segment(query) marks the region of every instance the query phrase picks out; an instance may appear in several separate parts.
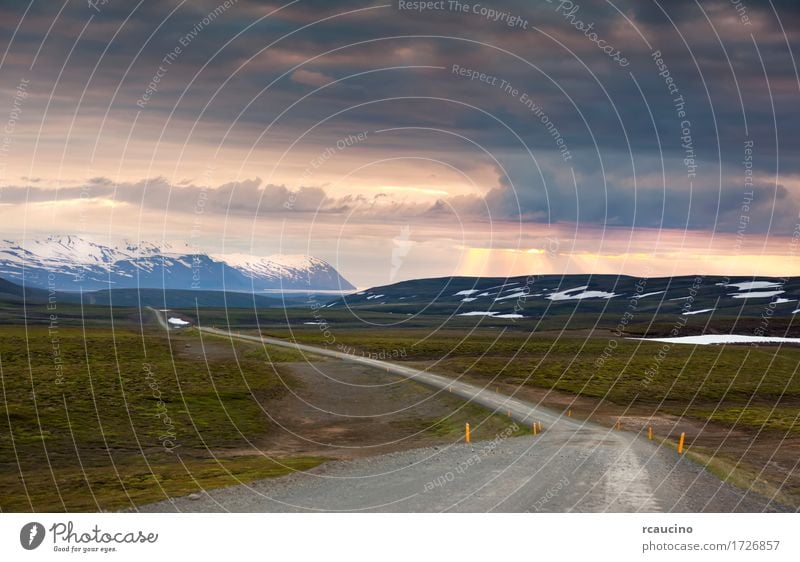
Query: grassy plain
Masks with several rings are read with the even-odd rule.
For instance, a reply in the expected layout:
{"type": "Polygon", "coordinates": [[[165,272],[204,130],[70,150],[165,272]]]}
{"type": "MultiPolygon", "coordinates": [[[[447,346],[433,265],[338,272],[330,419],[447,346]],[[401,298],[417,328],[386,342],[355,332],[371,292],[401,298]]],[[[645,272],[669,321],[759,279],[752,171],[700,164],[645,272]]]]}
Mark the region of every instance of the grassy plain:
{"type": "MultiPolygon", "coordinates": [[[[652,405],[662,412],[731,423],[759,429],[800,433],[800,349],[795,346],[703,346],[669,345],[631,340],[607,334],[527,334],[515,331],[478,330],[472,333],[442,329],[433,336],[426,330],[353,330],[333,329],[334,344],[374,354],[394,355],[394,360],[426,363],[433,371],[454,376],[465,376],[487,383],[494,382],[556,390],[605,400],[621,405],[652,405]]],[[[323,346],[327,338],[318,330],[295,330],[291,333],[296,340],[323,346]]],[[[272,329],[269,334],[289,337],[289,333],[277,334],[272,329]]]]}
{"type": "MultiPolygon", "coordinates": [[[[171,497],[309,469],[328,459],[327,450],[277,447],[279,453],[271,455],[269,443],[286,439],[282,424],[302,433],[307,430],[308,417],[295,416],[296,406],[282,406],[291,394],[312,392],[316,383],[295,379],[287,365],[325,360],[290,350],[202,335],[196,330],[171,331],[168,339],[156,326],[151,313],[141,317],[145,330],[137,329],[138,311],[116,310],[115,329],[99,310],[87,309],[79,316],[59,315],[59,321],[50,328],[43,319],[37,325],[0,325],[0,511],[88,511],[125,509],[171,497]],[[288,417],[272,420],[265,410],[283,412],[288,417]],[[90,319],[84,329],[76,322],[81,316],[90,319]]],[[[449,442],[460,437],[466,419],[481,420],[476,438],[490,438],[507,425],[507,419],[445,395],[435,399],[424,417],[389,420],[396,436],[408,435],[401,447],[449,442]]],[[[350,431],[350,419],[316,419],[320,428],[350,431]]],[[[403,392],[411,400],[431,394],[430,390],[417,384],[403,392]]],[[[380,438],[383,428],[376,426],[371,432],[380,438]]],[[[360,422],[358,431],[369,433],[369,427],[360,422]]]]}
{"type": "MultiPolygon", "coordinates": [[[[272,459],[263,457],[215,458],[220,449],[239,446],[273,429],[254,398],[278,397],[286,390],[261,352],[243,344],[229,350],[217,342],[204,346],[197,335],[183,334],[168,340],[161,335],[141,334],[129,329],[117,330],[29,327],[0,327],[0,378],[2,390],[0,448],[0,509],[4,511],[27,510],[44,511],[118,509],[183,493],[311,468],[324,459],[313,457],[272,459]]],[[[275,349],[271,358],[275,362],[297,360],[300,354],[275,349]]]]}

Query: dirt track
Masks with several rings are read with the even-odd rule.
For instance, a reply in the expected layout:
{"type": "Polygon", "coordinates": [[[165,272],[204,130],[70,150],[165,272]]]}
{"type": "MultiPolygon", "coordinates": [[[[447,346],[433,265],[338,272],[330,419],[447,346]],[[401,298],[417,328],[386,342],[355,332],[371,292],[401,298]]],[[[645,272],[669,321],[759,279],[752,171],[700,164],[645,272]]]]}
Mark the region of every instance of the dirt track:
{"type": "MultiPolygon", "coordinates": [[[[233,336],[217,330],[204,329],[218,335],[288,347],[340,359],[342,363],[397,374],[493,410],[505,411],[519,424],[541,421],[545,430],[541,435],[513,439],[499,433],[491,443],[463,444],[460,439],[445,448],[425,448],[327,465],[318,470],[275,480],[267,480],[145,506],[142,511],[444,511],[713,511],[718,512],[783,510],[779,506],[756,494],[746,494],[719,480],[668,446],[659,446],[630,432],[617,431],[588,421],[582,421],[517,398],[408,367],[277,340],[247,336],[233,336]]],[[[317,375],[333,380],[342,367],[334,362],[322,362],[317,375]]],[[[359,405],[369,412],[370,402],[359,405]]]]}

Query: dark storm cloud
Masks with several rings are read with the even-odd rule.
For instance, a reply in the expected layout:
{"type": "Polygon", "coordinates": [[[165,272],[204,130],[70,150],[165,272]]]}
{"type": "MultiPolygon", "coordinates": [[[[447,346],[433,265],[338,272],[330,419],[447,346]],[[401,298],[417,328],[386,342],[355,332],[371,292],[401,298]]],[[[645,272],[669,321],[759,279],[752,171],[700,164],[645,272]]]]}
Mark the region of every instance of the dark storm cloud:
{"type": "MultiPolygon", "coordinates": [[[[339,111],[330,128],[437,127],[465,135],[510,163],[512,181],[502,176],[484,201],[458,200],[476,212],[535,221],[579,221],[617,225],[736,230],[743,193],[743,144],[753,140],[757,229],[786,227],[796,215],[796,189],[788,183],[775,187],[774,177],[800,173],[797,102],[800,88],[781,22],[793,47],[798,35],[800,7],[793,1],[774,2],[777,19],[769,2],[742,2],[743,11],[727,0],[704,2],[627,1],[615,3],[628,20],[606,3],[517,0],[483,4],[506,16],[493,21],[480,12],[431,11],[421,14],[376,2],[304,0],[283,8],[281,2],[240,1],[203,24],[221,3],[217,1],[109,3],[94,10],[81,0],[70,3],[42,42],[61,5],[36,1],[22,23],[0,74],[5,89],[30,75],[38,95],[26,108],[30,115],[47,109],[50,122],[86,119],[85,137],[91,138],[107,114],[112,123],[128,123],[137,116],[145,130],[157,135],[173,111],[169,128],[191,145],[188,129],[199,119],[219,135],[201,140],[218,143],[235,118],[240,120],[225,143],[249,147],[268,124],[298,98],[328,82],[371,71],[322,90],[284,114],[276,128],[288,140],[339,111]],[[621,52],[630,64],[622,67],[603,52],[592,38],[574,28],[576,19],[592,25],[600,40],[621,52]],[[453,65],[474,69],[511,84],[517,93],[451,73],[453,65]],[[675,89],[672,93],[651,53],[659,50],[675,89]],[[554,127],[573,156],[566,162],[554,142],[554,127]],[[432,65],[445,69],[379,70],[387,66],[432,65]],[[524,19],[527,29],[506,25],[508,15],[524,19]],[[447,99],[373,102],[384,98],[415,97],[447,99]],[[542,171],[522,157],[529,150],[538,158],[542,171]],[[679,116],[674,96],[683,95],[685,116],[679,116]],[[698,171],[691,177],[683,160],[692,157],[698,171]],[[640,185],[664,175],[669,185],[640,185]],[[534,111],[520,100],[524,93],[538,109],[534,111]],[[182,49],[171,63],[163,59],[177,48],[182,49]],[[147,94],[149,85],[161,73],[154,92],[147,94]],[[80,42],[74,41],[91,17],[80,42]],[[577,192],[569,170],[576,171],[577,192]]],[[[398,139],[397,153],[415,154],[441,148],[441,139],[423,135],[398,139]]],[[[0,25],[9,39],[25,8],[5,6],[0,13],[0,25]]],[[[261,186],[237,187],[248,210],[261,186]]],[[[220,190],[220,209],[230,210],[220,190]]]]}
{"type": "MultiPolygon", "coordinates": [[[[564,221],[611,226],[633,226],[647,228],[664,228],[712,229],[716,231],[757,233],[772,232],[791,232],[798,222],[797,211],[800,201],[783,185],[757,183],[745,186],[741,169],[724,169],[722,182],[713,174],[701,174],[691,186],[682,185],[682,178],[674,174],[656,172],[638,175],[633,182],[627,155],[618,155],[607,160],[605,175],[588,165],[584,171],[578,171],[574,179],[558,167],[549,164],[544,166],[540,178],[529,173],[529,164],[519,157],[511,158],[504,162],[504,178],[500,186],[481,199],[461,198],[454,205],[487,216],[507,216],[539,222],[564,221]],[[573,187],[571,192],[560,187],[565,184],[573,187]]],[[[643,169],[656,170],[661,165],[643,160],[638,163],[643,169]]]]}

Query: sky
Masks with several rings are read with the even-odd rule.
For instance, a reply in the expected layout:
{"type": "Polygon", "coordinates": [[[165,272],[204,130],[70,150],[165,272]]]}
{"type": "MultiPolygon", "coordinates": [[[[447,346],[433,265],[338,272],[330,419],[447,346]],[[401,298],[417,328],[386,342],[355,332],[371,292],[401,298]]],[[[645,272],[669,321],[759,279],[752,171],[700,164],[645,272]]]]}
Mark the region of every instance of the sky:
{"type": "Polygon", "coordinates": [[[419,277],[561,273],[605,273],[651,276],[701,273],[763,276],[800,275],[800,134],[798,56],[800,5],[791,1],[628,1],[584,2],[557,0],[400,2],[299,0],[287,3],[254,0],[66,1],[3,2],[0,11],[0,238],[19,240],[69,233],[107,243],[118,239],[184,241],[213,253],[310,254],[329,261],[354,285],[365,287],[419,277]]]}

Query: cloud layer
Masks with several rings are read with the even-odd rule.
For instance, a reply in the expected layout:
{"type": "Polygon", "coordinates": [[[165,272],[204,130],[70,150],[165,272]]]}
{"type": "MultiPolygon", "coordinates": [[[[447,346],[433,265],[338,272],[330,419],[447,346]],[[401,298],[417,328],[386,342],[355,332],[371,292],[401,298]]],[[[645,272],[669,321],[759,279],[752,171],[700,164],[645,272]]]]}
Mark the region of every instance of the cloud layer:
{"type": "MultiPolygon", "coordinates": [[[[162,2],[53,5],[45,2],[0,7],[0,26],[8,43],[0,46],[1,117],[5,127],[0,151],[0,206],[11,214],[21,206],[62,204],[125,205],[140,211],[113,220],[141,221],[165,212],[191,216],[201,203],[206,214],[241,219],[302,222],[319,215],[333,223],[438,220],[452,225],[509,223],[536,227],[565,224],[587,229],[659,229],[752,236],[790,236],[798,220],[800,173],[797,55],[800,6],[789,0],[735,5],[727,0],[595,3],[559,0],[441,3],[443,8],[421,12],[362,0],[278,2],[265,0],[162,2]],[[350,143],[346,139],[365,133],[364,139],[350,143]]],[[[68,231],[67,222],[51,227],[68,231]]]]}

